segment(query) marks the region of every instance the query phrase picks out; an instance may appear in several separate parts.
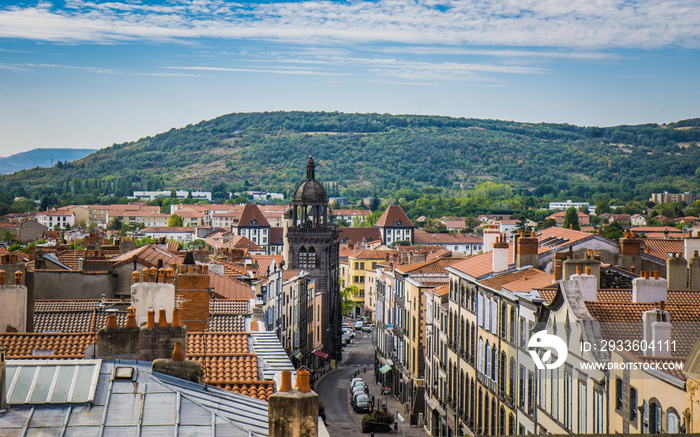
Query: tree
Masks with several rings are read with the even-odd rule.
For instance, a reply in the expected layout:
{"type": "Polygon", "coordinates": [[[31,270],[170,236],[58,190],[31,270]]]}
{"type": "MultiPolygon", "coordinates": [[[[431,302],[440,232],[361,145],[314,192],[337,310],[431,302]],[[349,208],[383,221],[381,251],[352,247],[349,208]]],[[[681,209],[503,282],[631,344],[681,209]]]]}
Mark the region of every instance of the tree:
{"type": "Polygon", "coordinates": [[[595,212],[595,216],[599,216],[603,214],[612,212],[612,211],[608,203],[604,202],[600,202],[596,205],[595,212]]]}
{"type": "Polygon", "coordinates": [[[114,217],[111,221],[108,227],[109,230],[117,230],[115,231],[121,230],[123,224],[122,219],[118,217],[114,217]]]}
{"type": "Polygon", "coordinates": [[[578,219],[578,211],[572,206],[566,210],[563,223],[563,228],[568,229],[570,228],[576,230],[580,230],[580,227],[578,219]]]}
{"type": "Polygon", "coordinates": [[[357,305],[357,303],[352,300],[352,297],[360,295],[360,289],[355,285],[351,285],[342,289],[340,292],[342,299],[342,314],[348,314],[352,313],[357,305]]]}
{"type": "Polygon", "coordinates": [[[169,219],[168,223],[168,227],[182,227],[183,225],[183,218],[176,214],[173,214],[169,219]]]}

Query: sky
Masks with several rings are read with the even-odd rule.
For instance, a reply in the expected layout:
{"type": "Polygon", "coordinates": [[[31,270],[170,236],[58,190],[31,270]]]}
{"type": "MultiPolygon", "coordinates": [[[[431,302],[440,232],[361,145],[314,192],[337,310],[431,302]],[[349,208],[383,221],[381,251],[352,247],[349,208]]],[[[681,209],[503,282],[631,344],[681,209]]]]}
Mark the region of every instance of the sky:
{"type": "Polygon", "coordinates": [[[89,0],[0,2],[0,157],[40,147],[102,148],[235,112],[291,110],[424,114],[534,122],[551,122],[590,126],[671,122],[700,116],[700,11],[695,0],[381,0],[317,1],[274,0],[255,2],[212,0],[140,1],[136,0],[89,0]]]}

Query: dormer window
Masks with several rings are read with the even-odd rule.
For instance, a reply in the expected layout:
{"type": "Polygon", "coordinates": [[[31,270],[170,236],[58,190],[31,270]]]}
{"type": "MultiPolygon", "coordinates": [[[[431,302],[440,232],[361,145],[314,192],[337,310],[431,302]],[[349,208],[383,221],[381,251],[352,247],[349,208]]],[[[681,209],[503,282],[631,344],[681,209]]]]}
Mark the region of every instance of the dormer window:
{"type": "Polygon", "coordinates": [[[250,221],[250,225],[255,226],[258,224],[256,219],[253,219],[250,221]]]}
{"type": "Polygon", "coordinates": [[[399,219],[400,220],[396,220],[395,225],[398,226],[402,226],[402,221],[399,219]]]}

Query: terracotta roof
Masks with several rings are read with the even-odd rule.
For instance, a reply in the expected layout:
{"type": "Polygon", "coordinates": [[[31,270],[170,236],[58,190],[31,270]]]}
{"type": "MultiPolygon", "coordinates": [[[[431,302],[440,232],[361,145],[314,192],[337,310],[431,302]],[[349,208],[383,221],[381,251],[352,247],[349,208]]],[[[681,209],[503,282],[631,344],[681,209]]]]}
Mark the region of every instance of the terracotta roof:
{"type": "Polygon", "coordinates": [[[244,207],[237,225],[239,227],[257,226],[260,227],[267,227],[271,226],[256,204],[246,204],[244,207]],[[255,224],[250,224],[254,219],[257,223],[255,224]]]}
{"type": "Polygon", "coordinates": [[[439,245],[443,245],[450,244],[454,245],[467,244],[483,244],[483,238],[477,237],[472,234],[462,233],[430,233],[419,229],[414,230],[414,244],[439,245]]]}
{"type": "Polygon", "coordinates": [[[396,250],[368,250],[360,249],[360,250],[348,255],[348,258],[358,259],[375,260],[385,260],[387,255],[390,256],[397,254],[399,252],[396,250]]]}
{"type": "Polygon", "coordinates": [[[422,262],[395,266],[395,270],[396,270],[404,274],[431,273],[447,273],[446,268],[447,267],[454,264],[461,259],[449,258],[439,258],[432,260],[427,260],[422,262]]]}
{"type": "Polygon", "coordinates": [[[258,265],[257,274],[257,278],[263,278],[269,276],[269,270],[273,262],[273,261],[277,264],[278,268],[284,260],[284,255],[251,255],[251,259],[258,265]]]}
{"type": "Polygon", "coordinates": [[[283,271],[283,281],[287,281],[293,278],[298,275],[302,271],[299,269],[288,269],[283,271]]]}
{"type": "Polygon", "coordinates": [[[543,288],[538,289],[534,290],[537,291],[544,301],[549,302],[553,300],[556,295],[558,288],[558,284],[554,284],[554,286],[543,288]]]}
{"type": "Polygon", "coordinates": [[[130,303],[117,300],[106,300],[104,308],[100,308],[101,299],[92,300],[37,300],[35,304],[34,327],[35,332],[44,332],[77,333],[96,332],[105,326],[107,321],[107,309],[116,310],[117,321],[122,327],[126,321],[127,309],[130,303]]]}
{"type": "Polygon", "coordinates": [[[339,235],[338,240],[342,242],[351,242],[356,244],[369,242],[370,241],[381,240],[381,233],[379,229],[375,227],[342,227],[338,229],[339,231],[339,235]]]}
{"type": "Polygon", "coordinates": [[[442,296],[443,296],[449,293],[449,284],[446,284],[435,288],[432,290],[431,291],[437,295],[442,296]]]}
{"type": "Polygon", "coordinates": [[[662,232],[667,231],[670,233],[678,233],[682,234],[681,230],[674,227],[668,226],[642,226],[640,227],[634,227],[630,228],[630,232],[641,234],[645,234],[651,232],[662,232]]]}
{"type": "Polygon", "coordinates": [[[210,314],[229,314],[246,315],[251,314],[249,307],[249,301],[247,300],[214,299],[209,301],[210,310],[210,314]]]}
{"type": "Polygon", "coordinates": [[[88,346],[96,342],[96,334],[92,333],[2,333],[0,336],[0,345],[5,347],[7,359],[57,358],[84,358],[85,350],[88,346]],[[35,355],[35,353],[41,353],[41,355],[35,355]]]}
{"type": "Polygon", "coordinates": [[[228,278],[233,278],[248,277],[248,270],[241,264],[219,259],[215,259],[211,262],[216,265],[223,265],[223,270],[224,276],[228,278]]]}
{"type": "Polygon", "coordinates": [[[183,233],[187,233],[196,234],[196,227],[181,227],[157,226],[152,227],[143,228],[140,232],[143,233],[176,233],[174,232],[183,233]]]}
{"type": "Polygon", "coordinates": [[[457,270],[473,277],[478,278],[493,271],[492,252],[487,252],[487,253],[476,255],[465,259],[451,265],[451,267],[457,270]]]}
{"type": "MultiPolygon", "coordinates": [[[[692,305],[700,305],[700,291],[680,290],[669,290],[667,293],[667,304],[692,305]]],[[[632,302],[632,290],[598,290],[596,297],[596,302],[607,302],[630,303],[632,302]]]]}
{"type": "Polygon", "coordinates": [[[187,356],[212,356],[220,354],[248,354],[250,350],[249,348],[248,335],[244,333],[234,333],[212,332],[200,333],[188,333],[187,344],[187,356]]]}
{"type": "Polygon", "coordinates": [[[215,294],[225,299],[238,300],[255,299],[255,293],[248,284],[238,280],[230,278],[211,272],[210,275],[213,289],[215,294]]]}
{"type": "Polygon", "coordinates": [[[85,258],[84,251],[80,250],[65,250],[57,253],[58,260],[69,267],[73,270],[80,270],[79,262],[79,258],[85,258]]]}
{"type": "Polygon", "coordinates": [[[163,261],[163,267],[167,269],[170,267],[174,268],[181,263],[182,265],[183,257],[168,252],[167,249],[161,248],[157,245],[153,244],[149,244],[142,247],[123,254],[113,259],[115,261],[115,265],[123,265],[130,262],[136,261],[143,265],[151,267],[157,267],[159,259],[163,261]]]}
{"type": "Polygon", "coordinates": [[[479,281],[481,285],[498,290],[505,289],[514,292],[528,292],[534,289],[551,285],[554,279],[553,275],[549,274],[537,269],[531,268],[514,272],[509,272],[479,281]]]}
{"type": "Polygon", "coordinates": [[[210,331],[215,332],[242,332],[246,331],[245,326],[245,316],[241,315],[221,314],[210,315],[208,322],[210,331]]]}
{"type": "MultiPolygon", "coordinates": [[[[642,312],[658,308],[655,303],[630,303],[608,302],[584,302],[590,314],[600,322],[602,338],[608,340],[643,340],[642,325],[642,312]]],[[[668,304],[665,309],[670,313],[671,331],[671,338],[676,341],[676,348],[672,352],[672,356],[679,358],[686,358],[692,347],[697,340],[697,334],[700,330],[700,305],[690,305],[668,304]]]]}
{"type": "Polygon", "coordinates": [[[641,240],[646,248],[646,253],[662,260],[666,260],[670,258],[669,253],[681,253],[680,257],[684,256],[684,243],[683,239],[677,238],[646,238],[641,240]]]}
{"type": "Polygon", "coordinates": [[[381,227],[393,227],[397,226],[406,227],[413,227],[412,223],[403,210],[399,205],[390,205],[384,212],[378,220],[374,226],[381,227]],[[400,221],[402,223],[399,225],[395,224],[400,221]]]}

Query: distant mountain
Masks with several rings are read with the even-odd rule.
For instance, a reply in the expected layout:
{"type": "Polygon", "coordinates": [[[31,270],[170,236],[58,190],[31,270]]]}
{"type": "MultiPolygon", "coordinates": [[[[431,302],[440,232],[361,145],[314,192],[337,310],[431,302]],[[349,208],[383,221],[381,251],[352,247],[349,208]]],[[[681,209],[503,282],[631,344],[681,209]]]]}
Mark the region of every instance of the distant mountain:
{"type": "MultiPolygon", "coordinates": [[[[499,188],[485,183],[509,184],[515,193],[530,194],[540,197],[569,196],[595,200],[600,194],[622,201],[648,199],[652,191],[698,191],[700,187],[700,131],[698,120],[686,120],[666,125],[653,124],[606,127],[582,127],[566,124],[534,123],[435,116],[312,112],[266,112],[230,114],[131,142],[114,145],[67,164],[55,162],[69,158],[44,150],[44,165],[50,165],[53,156],[54,167],[28,170],[0,177],[0,190],[16,196],[25,193],[34,198],[54,194],[58,198],[89,203],[103,196],[128,196],[135,190],[203,189],[222,199],[227,192],[257,188],[289,194],[305,176],[305,164],[310,154],[316,162],[316,177],[326,185],[329,196],[368,197],[376,193],[384,197],[403,196],[406,189],[449,196],[464,196],[480,185],[489,193],[499,188]]],[[[24,168],[39,164],[24,162],[24,168]]]]}
{"type": "Polygon", "coordinates": [[[96,149],[83,149],[61,148],[52,149],[46,148],[40,148],[29,151],[20,153],[4,158],[0,158],[0,174],[7,174],[16,172],[25,169],[29,169],[37,167],[52,167],[59,161],[66,162],[80,159],[96,151],[96,149]]]}

